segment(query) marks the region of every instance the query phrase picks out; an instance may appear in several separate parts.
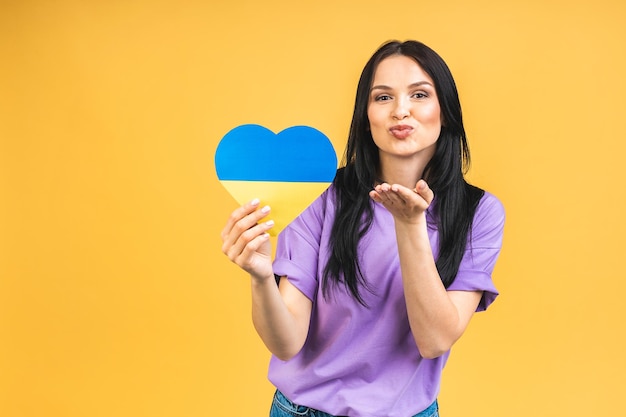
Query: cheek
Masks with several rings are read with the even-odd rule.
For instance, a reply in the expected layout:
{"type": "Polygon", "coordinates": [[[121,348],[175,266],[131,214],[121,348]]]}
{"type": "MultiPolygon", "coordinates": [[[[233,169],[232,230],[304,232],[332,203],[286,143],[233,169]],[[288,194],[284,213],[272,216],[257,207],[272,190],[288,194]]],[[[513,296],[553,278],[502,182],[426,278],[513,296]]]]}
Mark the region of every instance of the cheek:
{"type": "Polygon", "coordinates": [[[439,105],[435,105],[428,108],[424,109],[422,115],[424,122],[431,124],[441,125],[442,119],[441,110],[439,105]]]}
{"type": "Polygon", "coordinates": [[[371,127],[374,121],[374,124],[376,120],[376,116],[374,112],[370,110],[372,109],[370,108],[369,107],[367,113],[368,125],[371,127]]]}
{"type": "Polygon", "coordinates": [[[387,123],[387,116],[384,112],[376,108],[372,110],[368,109],[368,114],[367,112],[368,120],[368,124],[371,130],[378,129],[382,129],[386,127],[387,123]]]}

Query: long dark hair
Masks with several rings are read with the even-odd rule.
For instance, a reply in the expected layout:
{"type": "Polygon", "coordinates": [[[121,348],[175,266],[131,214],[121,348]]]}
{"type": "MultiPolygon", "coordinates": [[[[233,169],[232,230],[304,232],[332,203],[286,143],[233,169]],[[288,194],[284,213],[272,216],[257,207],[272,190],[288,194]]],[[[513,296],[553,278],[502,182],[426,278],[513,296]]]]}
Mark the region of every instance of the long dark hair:
{"type": "Polygon", "coordinates": [[[357,248],[360,241],[373,223],[374,206],[368,194],[376,182],[379,165],[379,152],[370,132],[367,113],[370,91],[376,69],[381,61],[393,55],[402,55],[412,58],[433,79],[441,110],[442,126],[433,157],[426,166],[422,175],[435,195],[429,226],[436,227],[439,233],[439,252],[436,263],[439,274],[446,289],[454,281],[467,244],[468,237],[475,211],[484,191],[467,183],[464,178],[470,163],[470,154],[462,119],[461,107],[455,82],[447,65],[439,55],[427,46],[417,41],[390,41],[379,48],[365,65],[358,84],[352,121],[342,164],[333,182],[336,193],[335,220],[331,231],[330,254],[323,273],[323,293],[326,298],[334,286],[342,283],[359,303],[366,305],[361,293],[362,288],[370,291],[365,274],[360,267],[357,248]]]}

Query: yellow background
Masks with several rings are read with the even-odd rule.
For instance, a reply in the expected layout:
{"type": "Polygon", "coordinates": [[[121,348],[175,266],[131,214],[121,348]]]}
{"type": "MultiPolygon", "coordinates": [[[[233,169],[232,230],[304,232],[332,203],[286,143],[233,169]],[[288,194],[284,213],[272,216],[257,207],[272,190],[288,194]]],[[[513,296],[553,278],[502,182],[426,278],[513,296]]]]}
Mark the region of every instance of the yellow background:
{"type": "Polygon", "coordinates": [[[440,400],[443,416],[626,416],[623,394],[626,385],[624,237],[626,233],[624,170],[625,141],[626,6],[619,0],[419,1],[120,1],[1,1],[0,6],[0,416],[267,416],[272,389],[265,377],[268,355],[249,322],[249,280],[221,254],[219,232],[235,202],[218,183],[212,163],[217,143],[232,127],[253,122],[277,131],[293,125],[310,125],[327,134],[340,154],[348,131],[358,73],[371,53],[387,38],[416,38],[432,46],[447,60],[459,86],[473,157],[472,180],[500,197],[508,212],[504,250],[494,276],[502,295],[487,313],[478,314],[446,367],[440,400]]]}

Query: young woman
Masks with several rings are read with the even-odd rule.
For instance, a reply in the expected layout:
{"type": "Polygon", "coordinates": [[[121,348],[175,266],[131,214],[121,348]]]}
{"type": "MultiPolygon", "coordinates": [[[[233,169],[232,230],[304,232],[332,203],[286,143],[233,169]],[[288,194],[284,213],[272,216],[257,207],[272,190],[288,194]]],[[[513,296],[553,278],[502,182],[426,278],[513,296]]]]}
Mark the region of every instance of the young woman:
{"type": "Polygon", "coordinates": [[[261,207],[257,199],[233,211],[222,233],[223,253],[251,275],[253,324],[272,355],[268,376],[277,389],[269,416],[425,417],[438,415],[437,399],[441,374],[451,347],[465,330],[474,312],[486,309],[498,295],[490,276],[501,248],[504,219],[504,208],[494,196],[465,182],[464,175],[470,159],[457,90],[450,71],[439,55],[420,42],[390,42],[382,46],[367,62],[358,85],[355,107],[344,159],[332,185],[279,235],[275,260],[271,261],[269,206],[261,207]]]}

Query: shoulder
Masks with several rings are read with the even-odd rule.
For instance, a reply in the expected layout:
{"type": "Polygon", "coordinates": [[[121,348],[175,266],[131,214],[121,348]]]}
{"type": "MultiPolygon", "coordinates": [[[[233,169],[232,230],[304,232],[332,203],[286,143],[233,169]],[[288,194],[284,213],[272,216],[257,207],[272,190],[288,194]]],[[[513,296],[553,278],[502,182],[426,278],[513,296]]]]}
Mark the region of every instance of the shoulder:
{"type": "Polygon", "coordinates": [[[504,207],[500,200],[494,195],[486,191],[479,202],[476,210],[472,224],[472,238],[474,239],[483,237],[489,240],[493,240],[496,245],[500,242],[503,231],[506,216],[504,207]]]}
{"type": "Polygon", "coordinates": [[[477,206],[475,217],[484,216],[495,216],[505,218],[505,210],[503,205],[499,199],[494,195],[485,190],[483,195],[477,206]]]}

